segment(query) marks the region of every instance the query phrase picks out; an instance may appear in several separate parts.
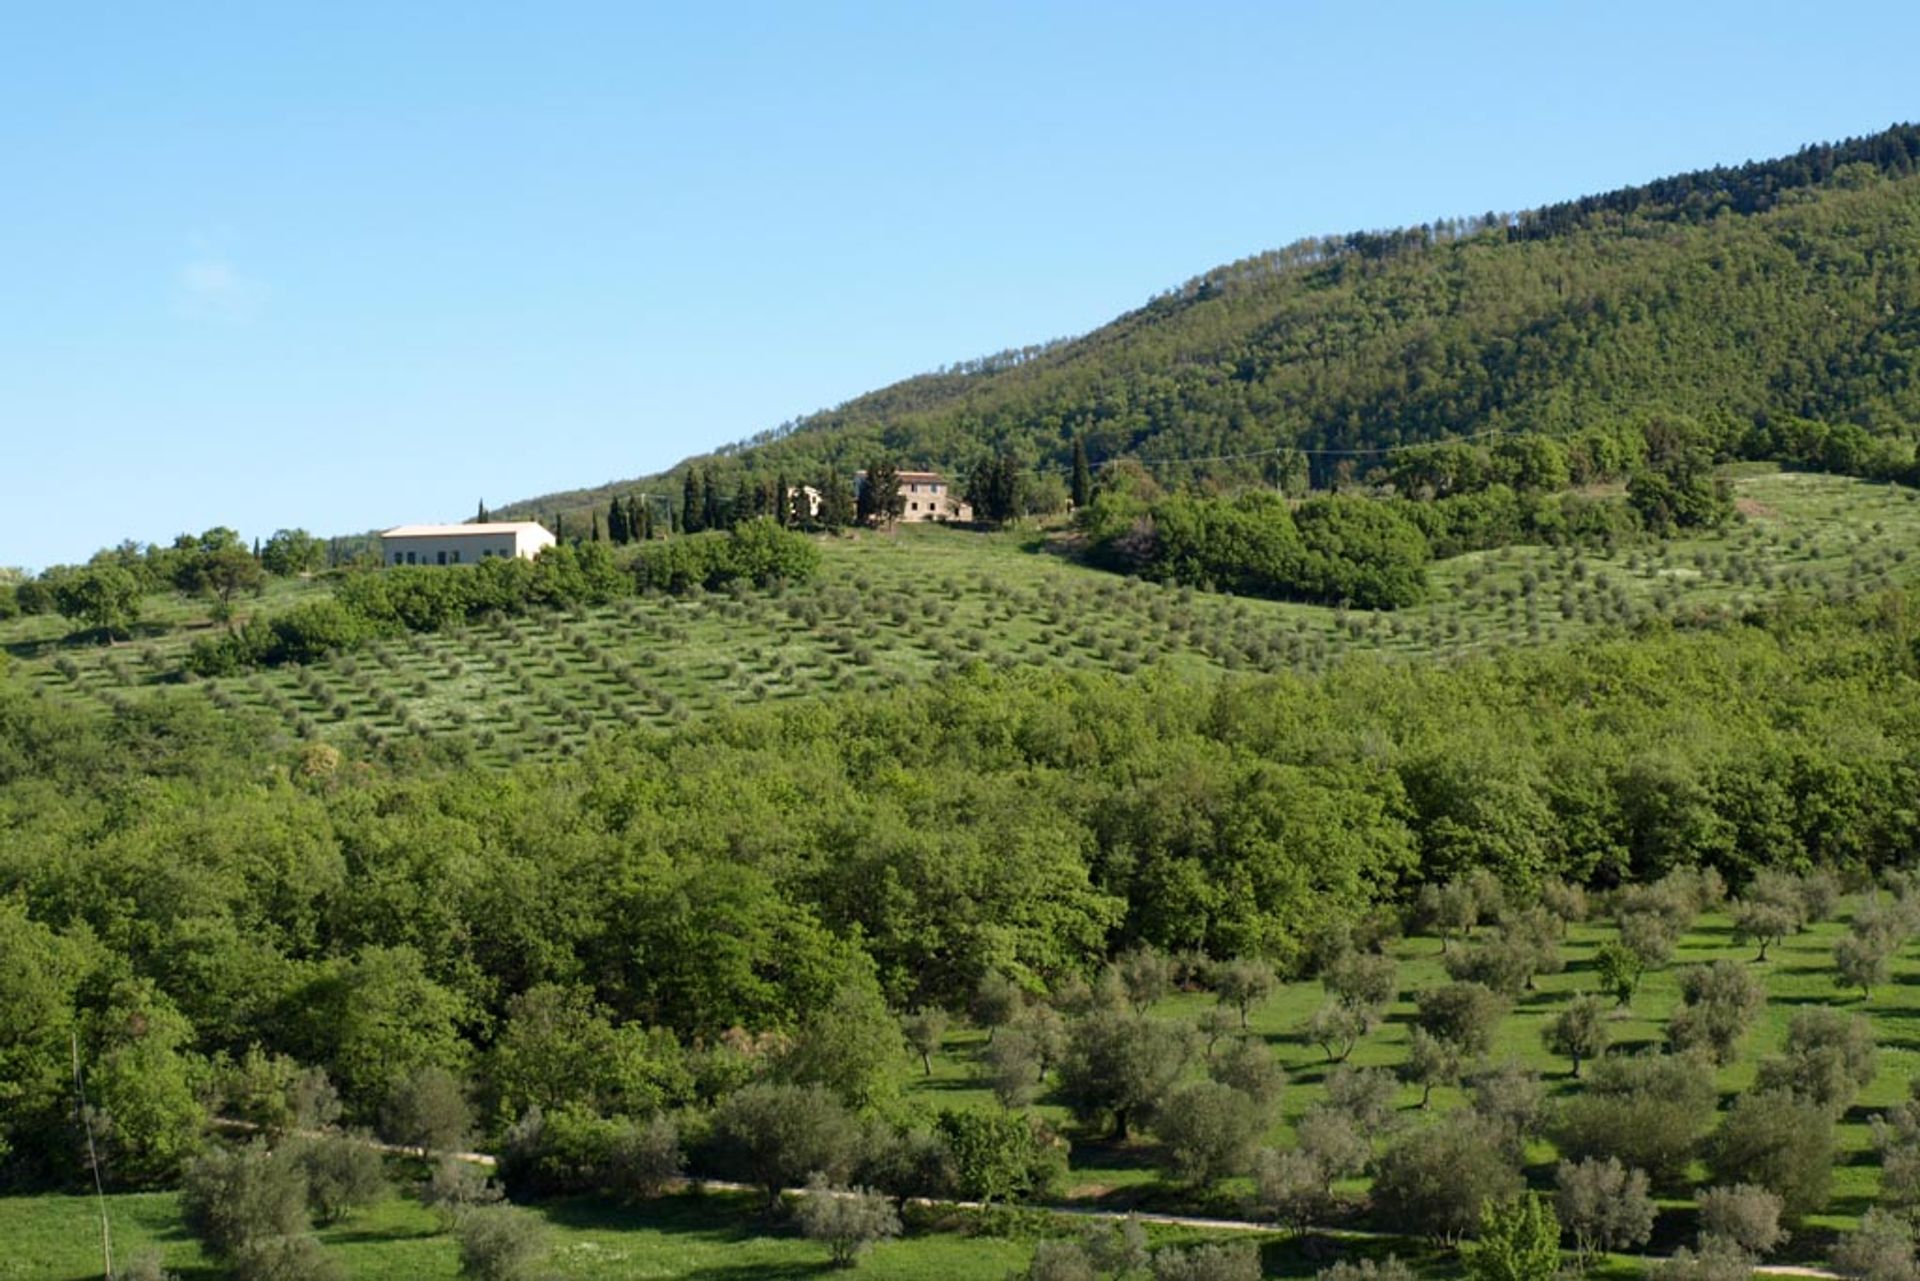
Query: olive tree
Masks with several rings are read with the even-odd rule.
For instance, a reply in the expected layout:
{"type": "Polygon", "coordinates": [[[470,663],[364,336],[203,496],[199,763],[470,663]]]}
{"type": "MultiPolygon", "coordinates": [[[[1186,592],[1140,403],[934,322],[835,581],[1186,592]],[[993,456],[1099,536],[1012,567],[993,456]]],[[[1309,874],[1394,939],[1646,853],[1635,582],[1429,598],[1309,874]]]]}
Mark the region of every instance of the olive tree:
{"type": "Polygon", "coordinates": [[[1590,994],[1582,994],[1575,997],[1542,1028],[1542,1040],[1548,1051],[1571,1060],[1571,1076],[1578,1080],[1582,1062],[1603,1056],[1610,1041],[1609,1010],[1603,998],[1590,994]]]}
{"type": "Polygon", "coordinates": [[[1585,1259],[1601,1252],[1630,1250],[1643,1244],[1650,1238],[1657,1210],[1649,1192],[1649,1179],[1644,1171],[1628,1168],[1612,1157],[1560,1162],[1556,1168],[1556,1205],[1560,1219],[1574,1239],[1577,1252],[1585,1259]]]}
{"type": "Polygon", "coordinates": [[[889,1197],[863,1188],[835,1188],[823,1173],[813,1173],[795,1209],[796,1220],[805,1238],[827,1245],[835,1267],[854,1267],[861,1255],[878,1242],[900,1235],[901,1221],[889,1197]]]}

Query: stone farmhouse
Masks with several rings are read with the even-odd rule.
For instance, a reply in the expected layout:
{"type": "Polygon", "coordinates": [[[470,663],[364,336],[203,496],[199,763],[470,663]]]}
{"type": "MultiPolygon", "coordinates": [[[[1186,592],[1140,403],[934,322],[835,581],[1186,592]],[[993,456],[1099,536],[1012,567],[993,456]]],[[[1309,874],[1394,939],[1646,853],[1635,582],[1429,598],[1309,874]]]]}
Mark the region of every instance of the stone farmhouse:
{"type": "Polygon", "coordinates": [[[382,562],[386,565],[447,565],[470,564],[498,557],[534,558],[542,549],[555,545],[555,535],[535,521],[437,525],[404,525],[381,532],[382,562]]]}
{"type": "MultiPolygon", "coordinates": [[[[974,518],[971,505],[951,492],[947,481],[940,473],[928,471],[902,471],[898,472],[900,493],[905,498],[900,519],[905,522],[959,521],[969,522],[974,518]]],[[[856,472],[856,492],[866,484],[866,471],[856,472]]]]}

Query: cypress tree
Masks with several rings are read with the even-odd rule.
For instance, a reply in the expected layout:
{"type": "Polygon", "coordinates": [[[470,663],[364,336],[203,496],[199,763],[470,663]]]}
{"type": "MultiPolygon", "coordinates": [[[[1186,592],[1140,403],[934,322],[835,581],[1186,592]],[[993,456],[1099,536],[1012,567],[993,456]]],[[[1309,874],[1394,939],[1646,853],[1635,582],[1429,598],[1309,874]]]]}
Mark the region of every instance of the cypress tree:
{"type": "Polygon", "coordinates": [[[856,517],[854,499],[846,480],[838,471],[830,470],[822,476],[819,487],[821,500],[818,518],[820,524],[830,530],[841,529],[853,523],[856,517]]]}
{"type": "Polygon", "coordinates": [[[626,518],[626,510],[621,498],[615,497],[610,501],[606,521],[608,540],[615,545],[625,545],[630,539],[626,518]]]}
{"type": "Polygon", "coordinates": [[[476,517],[474,518],[475,523],[484,524],[490,522],[490,516],[483,499],[478,502],[476,517]]]}
{"type": "Polygon", "coordinates": [[[733,527],[753,518],[760,514],[759,506],[763,491],[743,476],[736,486],[728,526],[733,527]]]}
{"type": "Polygon", "coordinates": [[[780,525],[784,527],[791,527],[796,524],[792,492],[786,475],[782,473],[775,477],[773,514],[780,525]]]}
{"type": "Polygon", "coordinates": [[[637,540],[642,542],[651,541],[653,534],[653,516],[651,503],[641,504],[630,496],[630,525],[637,540]]]}
{"type": "Polygon", "coordinates": [[[1072,462],[1071,499],[1076,510],[1084,509],[1091,500],[1092,490],[1091,471],[1083,437],[1075,436],[1072,462]]]}
{"type": "Polygon", "coordinates": [[[554,520],[554,532],[557,543],[564,544],[567,538],[564,513],[556,513],[554,520]]]}
{"type": "Polygon", "coordinates": [[[591,540],[596,543],[606,541],[606,537],[603,531],[601,515],[597,508],[591,511],[591,540]]]}
{"type": "Polygon", "coordinates": [[[695,469],[689,468],[685,476],[682,505],[682,528],[684,532],[694,533],[706,528],[707,494],[708,488],[703,486],[700,474],[695,469]]]}
{"type": "Polygon", "coordinates": [[[723,511],[717,483],[711,471],[703,473],[701,485],[701,529],[716,529],[722,526],[723,511]]]}

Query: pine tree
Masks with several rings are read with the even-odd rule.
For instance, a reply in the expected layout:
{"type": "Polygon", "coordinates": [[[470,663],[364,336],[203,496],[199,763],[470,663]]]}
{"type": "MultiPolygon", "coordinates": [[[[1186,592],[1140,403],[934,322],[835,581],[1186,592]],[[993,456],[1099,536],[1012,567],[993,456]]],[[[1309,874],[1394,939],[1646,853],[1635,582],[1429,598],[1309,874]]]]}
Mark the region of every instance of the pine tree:
{"type": "Polygon", "coordinates": [[[699,532],[707,527],[706,516],[710,486],[703,485],[701,475],[697,470],[689,468],[685,476],[682,505],[682,530],[687,533],[699,532]]]}
{"type": "Polygon", "coordinates": [[[1071,499],[1076,511],[1083,509],[1090,503],[1092,494],[1092,480],[1090,467],[1083,437],[1076,437],[1074,442],[1071,483],[1071,499]]]}

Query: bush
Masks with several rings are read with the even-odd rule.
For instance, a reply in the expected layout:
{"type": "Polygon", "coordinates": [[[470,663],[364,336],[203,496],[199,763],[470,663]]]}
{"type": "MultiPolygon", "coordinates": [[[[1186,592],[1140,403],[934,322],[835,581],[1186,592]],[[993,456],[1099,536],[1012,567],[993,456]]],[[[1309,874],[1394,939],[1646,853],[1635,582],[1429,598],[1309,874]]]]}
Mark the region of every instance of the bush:
{"type": "Polygon", "coordinates": [[[1756,1089],[1784,1091],[1835,1116],[1845,1111],[1861,1089],[1870,1083],[1877,1072],[1877,1052],[1873,1027],[1868,1019],[1819,1006],[1797,1011],[1792,1017],[1782,1054],[1762,1061],[1756,1083],[1756,1089]]]}
{"type": "Polygon", "coordinates": [[[1647,1055],[1603,1058],[1593,1065],[1585,1090],[1564,1101],[1550,1130],[1563,1155],[1572,1160],[1614,1157],[1626,1166],[1644,1170],[1657,1187],[1678,1187],[1695,1152],[1700,1133],[1712,1117],[1717,1101],[1711,1068],[1690,1056],[1647,1055]]]}
{"type": "Polygon", "coordinates": [[[397,1082],[389,1092],[381,1114],[381,1134],[388,1142],[416,1149],[423,1158],[435,1153],[457,1150],[469,1142],[473,1128],[473,1115],[461,1081],[444,1068],[428,1066],[397,1082]]]}
{"type": "Polygon", "coordinates": [[[1765,1255],[1785,1241],[1788,1235],[1781,1226],[1782,1198],[1767,1189],[1747,1184],[1707,1188],[1699,1197],[1701,1235],[1718,1237],[1731,1241],[1751,1255],[1765,1255]]]}
{"type": "Polygon", "coordinates": [[[1783,1218],[1790,1224],[1824,1206],[1828,1198],[1833,1164],[1832,1119],[1820,1108],[1775,1090],[1741,1095],[1724,1118],[1708,1147],[1708,1163],[1714,1177],[1723,1184],[1756,1184],[1781,1197],[1783,1218]]]}
{"type": "Polygon", "coordinates": [[[1558,1275],[1560,1260],[1559,1239],[1561,1230],[1550,1205],[1530,1193],[1507,1203],[1488,1202],[1482,1209],[1478,1239],[1464,1249],[1468,1276],[1477,1281],[1543,1281],[1558,1275]]]}
{"type": "Polygon", "coordinates": [[[335,1133],[295,1143],[294,1155],[306,1178],[309,1206],[316,1221],[324,1225],[342,1222],[352,1211],[373,1205],[383,1198],[389,1188],[382,1157],[366,1137],[335,1133]]]}
{"type": "Polygon", "coordinates": [[[1159,1110],[1153,1126],[1165,1146],[1169,1171],[1175,1178],[1199,1187],[1245,1172],[1265,1123],[1263,1108],[1243,1092],[1212,1081],[1194,1083],[1177,1090],[1159,1110]]]}
{"type": "Polygon", "coordinates": [[[305,1176],[290,1151],[271,1149],[261,1140],[236,1149],[214,1147],[189,1163],[183,1174],[182,1213],[189,1230],[217,1257],[233,1259],[251,1243],[266,1238],[299,1235],[309,1230],[305,1176]]]}
{"type": "Polygon", "coordinates": [[[1625,1167],[1616,1158],[1588,1159],[1579,1162],[1561,1161],[1556,1169],[1556,1206],[1560,1220],[1573,1237],[1579,1254],[1585,1258],[1601,1251],[1625,1251],[1642,1245],[1650,1238],[1657,1210],[1650,1196],[1648,1176],[1642,1171],[1625,1167]]]}
{"type": "Polygon", "coordinates": [[[1494,1030],[1507,1008],[1506,1002],[1486,986],[1476,982],[1457,982],[1419,993],[1417,1025],[1435,1038],[1456,1047],[1463,1056],[1470,1058],[1485,1054],[1491,1045],[1494,1030]]]}
{"type": "Polygon", "coordinates": [[[182,1213],[188,1227],[215,1256],[227,1262],[236,1281],[331,1281],[339,1272],[309,1234],[306,1181],[295,1154],[287,1150],[271,1150],[260,1140],[238,1149],[212,1148],[186,1166],[182,1190],[182,1213]]]}
{"type": "Polygon", "coordinates": [[[1690,967],[1680,972],[1679,983],[1683,1004],[1671,1017],[1669,1039],[1675,1051],[1705,1050],[1719,1065],[1731,1062],[1740,1041],[1766,1002],[1765,988],[1747,967],[1737,962],[1722,960],[1707,966],[1690,967]]]}
{"type": "Polygon", "coordinates": [[[854,1160],[859,1136],[854,1119],[831,1093],[821,1087],[762,1083],[748,1085],[727,1096],[713,1113],[711,1139],[714,1156],[722,1168],[760,1188],[769,1211],[777,1207],[781,1191],[820,1173],[832,1183],[844,1179],[854,1160]]]}
{"type": "Polygon", "coordinates": [[[454,1220],[453,1232],[459,1252],[462,1275],[481,1281],[532,1281],[541,1275],[541,1264],[548,1250],[544,1224],[529,1211],[509,1205],[487,1205],[470,1208],[454,1220]]]}
{"type": "Polygon", "coordinates": [[[1202,1244],[1186,1247],[1167,1247],[1153,1253],[1152,1260],[1154,1281],[1258,1281],[1262,1274],[1258,1252],[1250,1242],[1235,1242],[1228,1244],[1202,1244]]]}
{"type": "Polygon", "coordinates": [[[796,1219],[806,1239],[827,1244],[836,1267],[852,1267],[864,1252],[879,1241],[898,1236],[902,1227],[897,1213],[887,1197],[864,1189],[837,1189],[821,1174],[812,1175],[795,1209],[796,1219]]]}
{"type": "Polygon", "coordinates": [[[1523,1185],[1518,1168],[1510,1161],[1500,1129],[1469,1113],[1461,1112],[1411,1131],[1380,1158],[1373,1188],[1373,1201],[1379,1220],[1399,1230],[1445,1241],[1457,1240],[1479,1226],[1481,1207],[1489,1201],[1502,1202],[1519,1195],[1523,1185]]]}
{"type": "Polygon", "coordinates": [[[1020,1113],[943,1110],[935,1126],[943,1142],[955,1192],[963,1198],[982,1201],[1013,1200],[1048,1194],[1066,1175],[1066,1147],[1039,1120],[1020,1113]]]}
{"type": "Polygon", "coordinates": [[[1364,1259],[1356,1261],[1342,1260],[1316,1274],[1315,1281],[1415,1281],[1413,1270],[1392,1254],[1382,1260],[1364,1259]]]}
{"type": "Polygon", "coordinates": [[[1866,1281],[1911,1281],[1920,1276],[1920,1267],[1916,1267],[1913,1230],[1905,1220],[1886,1210],[1874,1207],[1862,1216],[1858,1230],[1842,1237],[1832,1250],[1832,1262],[1841,1275],[1866,1281]]]}

